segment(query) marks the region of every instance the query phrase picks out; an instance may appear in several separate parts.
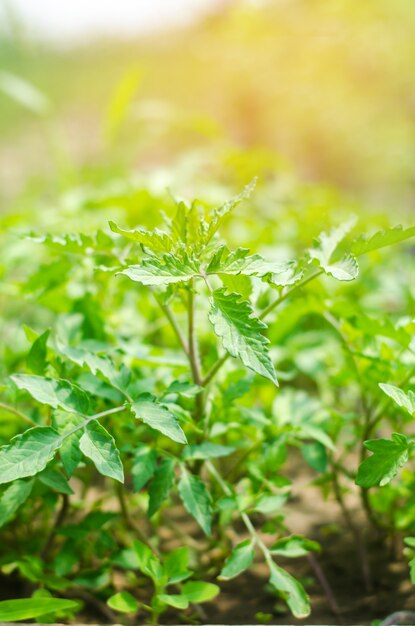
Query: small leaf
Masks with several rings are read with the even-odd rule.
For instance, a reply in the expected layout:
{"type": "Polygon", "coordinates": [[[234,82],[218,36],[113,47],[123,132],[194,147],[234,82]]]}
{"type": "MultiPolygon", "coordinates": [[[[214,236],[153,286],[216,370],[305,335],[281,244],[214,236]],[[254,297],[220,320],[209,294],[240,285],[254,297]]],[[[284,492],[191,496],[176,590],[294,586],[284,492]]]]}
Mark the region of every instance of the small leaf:
{"type": "Polygon", "coordinates": [[[235,547],[228,558],[227,558],[220,574],[218,578],[221,580],[229,580],[236,577],[251,566],[254,559],[255,553],[254,547],[251,540],[246,540],[235,547]]]}
{"type": "Polygon", "coordinates": [[[269,514],[273,514],[280,510],[287,500],[288,494],[273,495],[269,495],[263,494],[257,500],[253,509],[255,511],[266,515],[269,514]]]}
{"type": "Polygon", "coordinates": [[[395,386],[388,384],[379,384],[379,386],[385,394],[386,394],[399,406],[407,410],[410,415],[415,415],[415,395],[412,391],[408,391],[408,393],[406,393],[401,389],[395,386]]]}
{"type": "Polygon", "coordinates": [[[317,240],[316,244],[309,252],[311,260],[316,260],[321,268],[329,275],[341,281],[350,281],[357,277],[359,270],[355,255],[348,253],[336,262],[332,260],[333,255],[341,242],[354,225],[356,220],[354,218],[327,233],[321,233],[317,240]]]}
{"type": "Polygon", "coordinates": [[[153,476],[157,466],[157,454],[155,450],[150,448],[147,446],[139,446],[135,452],[131,472],[133,476],[133,484],[135,492],[139,491],[148,481],[153,476]]]}
{"type": "Polygon", "coordinates": [[[299,619],[307,617],[310,613],[310,604],[308,596],[300,582],[285,570],[280,567],[273,562],[269,562],[270,572],[270,583],[284,598],[294,616],[299,619]]]}
{"type": "Polygon", "coordinates": [[[150,548],[150,547],[137,540],[133,542],[133,548],[137,561],[138,569],[151,578],[155,582],[158,584],[163,574],[161,563],[158,558],[150,548]]]}
{"type": "Polygon", "coordinates": [[[186,444],[187,440],[185,435],[176,418],[172,412],[165,406],[156,402],[152,399],[139,399],[130,406],[136,418],[140,419],[151,427],[161,432],[174,441],[179,443],[186,444]]]}
{"type": "Polygon", "coordinates": [[[3,622],[11,622],[37,618],[47,614],[69,610],[75,610],[79,609],[79,602],[71,600],[54,598],[36,598],[30,598],[0,601],[0,620],[3,622]]]}
{"type": "Polygon", "coordinates": [[[107,603],[110,608],[119,612],[124,613],[134,613],[138,611],[139,605],[138,601],[128,592],[124,591],[115,594],[108,598],[107,603]]]}
{"type": "Polygon", "coordinates": [[[153,231],[147,231],[140,228],[133,230],[124,230],[117,226],[114,222],[110,221],[109,224],[111,230],[116,233],[119,234],[128,239],[144,246],[156,252],[170,252],[172,248],[173,243],[170,237],[165,233],[156,229],[153,231]]]}
{"type": "Polygon", "coordinates": [[[12,519],[19,508],[29,498],[33,485],[33,480],[27,481],[21,480],[17,480],[5,489],[0,497],[0,528],[6,524],[12,519]]]}
{"type": "Polygon", "coordinates": [[[187,569],[189,558],[189,551],[187,547],[181,547],[169,553],[164,560],[163,567],[163,571],[168,581],[168,584],[175,584],[184,580],[192,575],[191,571],[187,569]]]}
{"type": "Polygon", "coordinates": [[[80,440],[80,448],[83,454],[92,460],[97,469],[102,475],[110,477],[122,483],[124,482],[124,473],[118,449],[117,449],[113,438],[102,425],[95,421],[87,425],[85,431],[80,440]]]}
{"type": "Polygon", "coordinates": [[[191,474],[186,471],[183,471],[178,485],[178,489],[180,497],[186,509],[195,519],[207,536],[211,535],[212,512],[211,497],[202,480],[198,477],[191,474]]]}
{"type": "Polygon", "coordinates": [[[47,468],[37,475],[37,477],[42,483],[56,491],[62,493],[69,495],[73,494],[74,492],[67,481],[64,477],[59,471],[47,468]]]}
{"type": "Polygon", "coordinates": [[[274,555],[280,555],[287,558],[297,558],[305,555],[312,551],[320,551],[320,545],[316,542],[308,539],[300,535],[291,535],[291,536],[279,539],[272,547],[270,552],[274,555]]]}
{"type": "Polygon", "coordinates": [[[160,465],[155,472],[154,477],[149,489],[149,500],[148,517],[152,517],[159,509],[168,496],[173,484],[175,461],[172,459],[163,459],[160,465]]]}
{"type": "Polygon", "coordinates": [[[276,373],[268,352],[267,346],[269,342],[260,332],[267,327],[263,322],[254,316],[250,303],[241,299],[238,294],[226,294],[224,289],[214,290],[211,310],[209,314],[209,318],[214,327],[215,332],[221,339],[225,349],[232,357],[240,357],[245,366],[277,384],[276,373]]]}
{"type": "Polygon", "coordinates": [[[398,433],[394,433],[391,440],[386,439],[370,440],[364,442],[365,447],[374,454],[367,458],[359,467],[356,482],[359,486],[367,488],[377,485],[383,486],[390,482],[404,464],[408,461],[409,453],[409,442],[406,437],[398,433]]]}
{"type": "Polygon", "coordinates": [[[62,445],[62,438],[53,428],[47,427],[34,427],[15,437],[11,440],[9,444],[0,448],[0,484],[7,483],[17,479],[33,476],[42,471],[53,458],[57,450],[62,445]]]}
{"type": "Polygon", "coordinates": [[[220,590],[218,586],[214,584],[206,582],[198,581],[191,581],[184,583],[182,589],[182,595],[186,596],[189,602],[197,604],[209,601],[215,598],[218,594],[220,590]]]}

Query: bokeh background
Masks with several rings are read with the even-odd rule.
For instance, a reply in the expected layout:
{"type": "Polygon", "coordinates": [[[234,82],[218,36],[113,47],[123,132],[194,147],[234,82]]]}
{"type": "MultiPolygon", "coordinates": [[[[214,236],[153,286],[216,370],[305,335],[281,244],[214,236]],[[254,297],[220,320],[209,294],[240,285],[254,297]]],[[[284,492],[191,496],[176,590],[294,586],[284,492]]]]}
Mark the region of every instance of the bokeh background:
{"type": "Polygon", "coordinates": [[[2,215],[29,209],[41,211],[39,202],[56,202],[56,222],[63,193],[70,190],[72,199],[94,185],[96,195],[126,179],[145,177],[161,189],[169,187],[182,194],[200,190],[202,182],[244,184],[255,174],[262,179],[295,180],[339,191],[357,206],[389,215],[410,214],[414,209],[415,117],[415,3],[411,0],[174,0],[60,0],[2,0],[0,51],[0,199],[2,215]]]}

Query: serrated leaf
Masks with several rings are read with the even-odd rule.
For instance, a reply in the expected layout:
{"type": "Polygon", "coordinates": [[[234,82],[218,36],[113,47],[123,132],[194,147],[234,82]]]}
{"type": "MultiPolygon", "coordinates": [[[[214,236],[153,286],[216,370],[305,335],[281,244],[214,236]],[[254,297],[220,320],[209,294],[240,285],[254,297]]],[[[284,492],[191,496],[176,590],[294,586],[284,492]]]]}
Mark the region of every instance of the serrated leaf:
{"type": "Polygon", "coordinates": [[[185,508],[194,518],[207,536],[211,534],[212,512],[211,496],[202,480],[198,477],[191,474],[183,470],[178,486],[179,494],[185,508]]]}
{"type": "Polygon", "coordinates": [[[267,262],[261,256],[257,254],[249,256],[249,249],[239,248],[234,251],[230,251],[224,244],[218,248],[210,261],[206,271],[206,275],[219,274],[236,275],[243,274],[247,276],[254,276],[263,277],[269,274],[273,275],[284,274],[296,264],[292,261],[282,262],[267,262]]]}
{"type": "Polygon", "coordinates": [[[389,396],[398,406],[407,410],[410,415],[415,415],[415,394],[410,390],[406,393],[401,389],[395,386],[388,384],[384,384],[380,383],[379,386],[385,394],[389,396]]]}
{"type": "Polygon", "coordinates": [[[246,540],[236,546],[226,560],[224,565],[218,578],[221,580],[229,580],[236,577],[250,567],[254,559],[255,553],[254,547],[251,540],[246,540]]]}
{"type": "Polygon", "coordinates": [[[24,238],[37,243],[41,243],[57,251],[75,254],[85,255],[85,253],[97,248],[103,248],[106,250],[112,246],[113,242],[110,237],[101,231],[97,231],[94,235],[88,235],[77,233],[72,233],[61,235],[52,234],[38,235],[34,233],[29,234],[24,238]]]}
{"type": "Polygon", "coordinates": [[[155,472],[152,482],[149,489],[149,499],[148,516],[152,517],[159,509],[168,496],[172,486],[173,485],[175,461],[172,459],[163,459],[160,465],[155,472]]]}
{"type": "Polygon", "coordinates": [[[128,276],[132,280],[140,283],[146,286],[163,286],[176,283],[189,281],[200,273],[198,267],[188,257],[184,262],[180,260],[175,256],[171,254],[164,254],[162,259],[150,258],[144,259],[140,265],[132,265],[117,273],[128,276]]]}
{"type": "Polygon", "coordinates": [[[114,479],[122,483],[124,482],[124,474],[119,452],[116,446],[113,438],[103,426],[94,420],[87,425],[85,431],[80,440],[80,449],[85,456],[92,460],[97,470],[103,475],[114,479]]]}
{"type": "Polygon", "coordinates": [[[321,268],[329,275],[341,281],[347,281],[352,280],[358,276],[358,265],[356,259],[352,253],[345,254],[339,261],[333,261],[332,258],[338,247],[338,246],[354,225],[356,220],[353,218],[347,222],[333,229],[328,233],[323,232],[317,239],[316,244],[313,248],[309,250],[310,258],[317,261],[321,268]]]}
{"type": "Polygon", "coordinates": [[[157,466],[157,454],[155,450],[145,446],[139,446],[135,452],[133,460],[131,472],[133,476],[133,486],[135,492],[139,491],[153,476],[157,466]]]}
{"type": "Polygon", "coordinates": [[[53,425],[63,437],[63,441],[59,452],[63,467],[68,478],[71,477],[78,466],[82,458],[82,453],[79,446],[79,442],[82,435],[81,429],[68,436],[64,437],[68,433],[76,426],[82,424],[84,420],[80,415],[58,410],[53,414],[53,425]]]}
{"type": "Polygon", "coordinates": [[[138,601],[128,592],[124,591],[115,594],[108,598],[107,603],[110,608],[119,612],[124,613],[134,613],[138,610],[139,606],[138,601]]]}
{"type": "Polygon", "coordinates": [[[389,246],[415,236],[415,226],[405,229],[400,226],[396,226],[396,227],[381,231],[379,231],[369,237],[365,236],[362,236],[352,242],[351,251],[355,256],[360,256],[381,248],[389,246]]]}
{"type": "Polygon", "coordinates": [[[53,428],[47,427],[34,427],[15,437],[11,440],[9,444],[0,448],[0,484],[7,483],[22,478],[33,476],[42,471],[53,458],[57,450],[62,445],[62,437],[53,428]]]}
{"type": "Polygon", "coordinates": [[[374,453],[369,457],[359,466],[356,482],[359,486],[367,488],[378,485],[383,486],[390,482],[404,464],[408,461],[409,455],[409,441],[403,434],[393,433],[391,440],[385,439],[370,440],[364,442],[365,447],[374,453]]]}
{"type": "Polygon", "coordinates": [[[278,384],[274,367],[270,358],[267,347],[269,342],[260,332],[267,327],[264,323],[254,316],[250,303],[244,300],[237,294],[226,294],[224,288],[213,291],[212,307],[209,313],[209,318],[217,335],[221,338],[225,349],[231,356],[240,358],[245,366],[275,383],[278,384]]]}
{"type": "Polygon", "coordinates": [[[224,219],[239,203],[248,198],[252,193],[256,185],[257,179],[255,178],[247,185],[246,185],[242,192],[233,198],[226,202],[220,207],[213,211],[213,216],[209,224],[205,239],[205,244],[209,243],[212,238],[220,227],[224,219]]]}
{"type": "Polygon", "coordinates": [[[308,596],[300,582],[285,570],[273,562],[269,562],[270,572],[270,577],[269,582],[284,598],[294,616],[299,619],[307,617],[310,613],[310,604],[308,596]]]}
{"type": "Polygon", "coordinates": [[[65,380],[57,380],[35,375],[15,374],[10,377],[14,383],[18,388],[26,391],[37,401],[55,408],[61,408],[70,411],[74,411],[84,415],[88,412],[89,402],[87,394],[80,388],[65,380]]]}
{"type": "Polygon", "coordinates": [[[11,622],[37,618],[47,614],[69,610],[76,610],[80,607],[79,602],[72,600],[53,598],[30,598],[0,601],[0,620],[3,622],[11,622]]]}
{"type": "Polygon", "coordinates": [[[174,414],[164,405],[158,403],[152,399],[137,399],[139,400],[131,404],[131,409],[137,419],[141,420],[152,428],[156,429],[174,441],[183,444],[187,444],[187,439],[174,414]]]}
{"type": "Polygon", "coordinates": [[[113,232],[121,235],[125,238],[147,247],[156,252],[170,252],[173,246],[173,243],[170,237],[165,233],[156,229],[154,231],[150,231],[140,228],[133,230],[125,230],[119,227],[111,220],[109,223],[110,228],[113,232]]]}
{"type": "Polygon", "coordinates": [[[185,448],[183,452],[182,458],[186,460],[203,460],[228,456],[234,452],[235,448],[207,442],[203,443],[198,445],[190,445],[185,448]]]}
{"type": "Polygon", "coordinates": [[[323,267],[326,273],[336,279],[340,281],[349,281],[353,280],[358,276],[359,272],[359,267],[356,258],[351,254],[346,254],[344,257],[335,263],[331,263],[324,266],[323,267]]]}
{"type": "Polygon", "coordinates": [[[200,603],[207,602],[215,598],[218,594],[220,590],[218,586],[214,584],[206,582],[198,581],[191,581],[184,583],[182,589],[182,595],[186,596],[190,603],[194,603],[196,604],[200,603]]]}
{"type": "Polygon", "coordinates": [[[17,480],[6,488],[0,496],[0,528],[12,520],[16,512],[24,503],[30,495],[33,485],[33,480],[26,481],[24,480],[17,480]]]}

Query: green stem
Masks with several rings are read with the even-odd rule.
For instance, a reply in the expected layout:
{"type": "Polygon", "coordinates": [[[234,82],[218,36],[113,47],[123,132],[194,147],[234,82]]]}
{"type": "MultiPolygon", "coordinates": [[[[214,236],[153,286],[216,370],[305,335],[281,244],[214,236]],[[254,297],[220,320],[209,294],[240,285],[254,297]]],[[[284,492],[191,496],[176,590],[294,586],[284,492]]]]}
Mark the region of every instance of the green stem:
{"type": "Polygon", "coordinates": [[[2,402],[0,402],[0,408],[6,411],[19,417],[25,421],[32,426],[40,426],[34,420],[13,407],[2,402]]]}
{"type": "Polygon", "coordinates": [[[159,305],[170,324],[184,352],[189,357],[189,347],[183,334],[173,315],[173,314],[168,305],[165,304],[154,294],[157,302],[159,305]]]}
{"type": "Polygon", "coordinates": [[[91,422],[106,416],[121,412],[128,408],[124,405],[123,406],[117,407],[95,414],[91,416],[87,416],[83,415],[83,417],[86,417],[85,421],[80,424],[76,426],[68,432],[61,435],[62,439],[65,439],[73,434],[78,431],[84,428],[91,422]]]}
{"type": "Polygon", "coordinates": [[[194,383],[201,386],[202,380],[199,358],[196,334],[195,329],[195,317],[194,292],[193,290],[194,284],[193,279],[190,284],[190,287],[188,299],[188,355],[194,383]]]}

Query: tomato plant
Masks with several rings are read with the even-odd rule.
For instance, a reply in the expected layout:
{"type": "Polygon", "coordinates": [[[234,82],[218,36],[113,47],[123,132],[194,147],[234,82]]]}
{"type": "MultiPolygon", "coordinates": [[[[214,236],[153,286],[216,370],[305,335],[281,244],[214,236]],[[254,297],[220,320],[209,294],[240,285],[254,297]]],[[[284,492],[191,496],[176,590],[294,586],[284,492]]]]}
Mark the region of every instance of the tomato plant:
{"type": "MultiPolygon", "coordinates": [[[[164,227],[127,229],[111,221],[110,228],[90,234],[31,234],[25,245],[40,246],[42,258],[20,285],[28,300],[37,299],[33,316],[38,332],[25,325],[27,350],[9,348],[1,402],[3,446],[0,450],[0,522],[4,549],[0,558],[3,576],[26,580],[32,597],[0,601],[0,619],[6,621],[31,618],[72,619],[85,604],[109,620],[137,618],[156,623],[164,612],[174,610],[181,614],[177,619],[204,619],[201,605],[219,594],[219,583],[237,577],[259,560],[267,566],[269,586],[298,619],[311,613],[306,580],[297,579],[279,560],[306,557],[336,610],[336,606],[318,562],[319,543],[296,532],[286,519],[296,481],[287,469],[291,456],[300,452],[321,490],[337,499],[346,525],[353,534],[364,583],[370,588],[373,582],[365,541],[344,500],[356,479],[368,520],[377,530],[412,532],[415,522],[411,493],[414,474],[406,472],[394,488],[390,482],[412,454],[415,439],[405,430],[415,411],[415,395],[407,388],[415,373],[412,317],[390,308],[381,277],[382,249],[413,237],[415,228],[392,228],[357,237],[354,218],[327,230],[293,259],[273,241],[268,256],[224,241],[220,234],[237,225],[239,204],[253,208],[253,182],[238,196],[215,209],[205,202],[176,200],[164,216],[164,227]],[[389,439],[373,437],[384,424],[396,431],[389,439]],[[387,507],[376,486],[388,484],[387,507]],[[363,258],[378,259],[376,272],[363,258]],[[360,264],[365,280],[358,280],[360,264]]],[[[383,270],[397,298],[406,299],[392,260],[383,270]]],[[[303,236],[289,243],[294,250],[303,236]]]]}

